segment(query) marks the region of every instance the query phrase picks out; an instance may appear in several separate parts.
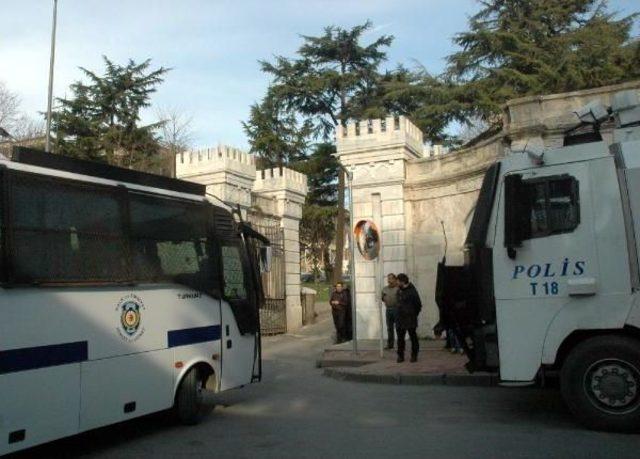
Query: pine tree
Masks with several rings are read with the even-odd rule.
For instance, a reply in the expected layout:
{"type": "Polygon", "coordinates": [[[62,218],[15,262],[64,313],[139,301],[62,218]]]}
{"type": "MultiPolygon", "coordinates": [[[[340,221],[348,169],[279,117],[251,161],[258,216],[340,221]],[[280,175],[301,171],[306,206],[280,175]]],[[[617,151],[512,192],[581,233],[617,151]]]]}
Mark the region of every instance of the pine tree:
{"type": "Polygon", "coordinates": [[[487,0],[481,2],[483,9],[470,19],[468,31],[457,34],[453,41],[463,49],[448,57],[447,75],[462,86],[457,97],[463,117],[479,116],[488,121],[496,121],[501,105],[509,99],[529,95],[570,91],[616,83],[640,76],[639,43],[629,40],[636,14],[615,20],[615,15],[607,10],[607,2],[602,0],[487,0]]]}
{"type": "Polygon", "coordinates": [[[383,117],[389,114],[408,117],[422,130],[425,139],[435,143],[451,143],[455,141],[447,132],[447,127],[454,121],[463,122],[464,118],[461,114],[461,110],[464,106],[460,100],[460,87],[449,78],[431,75],[423,66],[412,71],[400,65],[398,68],[381,76],[379,80],[377,92],[374,100],[370,102],[365,112],[365,118],[376,118],[383,117]]]}
{"type": "Polygon", "coordinates": [[[373,110],[408,116],[424,131],[425,138],[433,142],[455,143],[457,139],[450,137],[447,132],[452,123],[470,124],[478,120],[494,131],[500,128],[502,105],[510,99],[530,95],[557,93],[578,90],[631,80],[640,77],[640,41],[631,38],[631,31],[638,14],[616,19],[614,13],[608,11],[606,1],[592,0],[481,0],[481,11],[469,19],[469,29],[454,36],[454,43],[462,49],[447,57],[448,67],[442,75],[433,75],[423,68],[411,71],[402,67],[381,77],[373,110]]]}
{"type": "MultiPolygon", "coordinates": [[[[378,76],[379,65],[387,58],[383,49],[389,46],[394,38],[390,36],[382,36],[365,46],[361,42],[364,34],[373,25],[368,21],[349,30],[334,26],[326,27],[322,36],[303,36],[304,43],[297,51],[298,57],[291,59],[280,56],[276,57],[275,62],[261,62],[262,70],[273,77],[270,94],[283,105],[284,110],[296,113],[312,123],[314,135],[319,136],[326,140],[330,139],[335,129],[339,124],[344,126],[350,120],[357,119],[362,116],[368,95],[374,95],[378,76]]],[[[337,205],[336,232],[336,260],[334,272],[334,281],[340,280],[342,269],[342,254],[344,250],[344,233],[342,229],[345,225],[344,194],[344,174],[340,172],[338,176],[337,205]]]]}
{"type": "Polygon", "coordinates": [[[297,50],[298,58],[290,59],[280,56],[276,58],[275,63],[261,62],[262,70],[273,76],[272,94],[288,108],[314,121],[315,133],[327,139],[331,137],[337,125],[359,117],[363,96],[373,91],[378,77],[378,67],[387,58],[383,48],[390,46],[393,36],[382,36],[369,45],[361,45],[362,35],[373,26],[368,21],[349,30],[334,26],[325,27],[323,36],[303,36],[304,44],[297,50]]]}
{"type": "Polygon", "coordinates": [[[278,166],[283,166],[304,157],[308,144],[312,128],[310,120],[299,123],[294,112],[284,110],[279,102],[268,93],[260,103],[251,105],[249,121],[241,123],[251,146],[250,151],[260,159],[260,167],[267,168],[278,166]]]}
{"type": "Polygon", "coordinates": [[[337,202],[337,191],[336,186],[339,170],[339,164],[334,155],[336,151],[335,145],[331,143],[319,143],[314,146],[312,151],[307,158],[291,163],[290,167],[308,176],[308,193],[306,199],[306,204],[310,205],[327,206],[336,206],[337,202]]]}
{"type": "Polygon", "coordinates": [[[80,68],[89,82],[78,81],[70,86],[73,96],[68,99],[57,99],[62,108],[54,112],[52,127],[55,136],[54,151],[59,154],[105,162],[122,166],[131,167],[137,162],[153,156],[158,152],[160,145],[155,133],[160,123],[139,126],[141,110],[150,106],[150,98],[169,70],[163,67],[150,71],[151,60],[137,63],[130,59],[124,67],[114,63],[104,56],[105,75],[99,75],[84,68],[80,68]]]}

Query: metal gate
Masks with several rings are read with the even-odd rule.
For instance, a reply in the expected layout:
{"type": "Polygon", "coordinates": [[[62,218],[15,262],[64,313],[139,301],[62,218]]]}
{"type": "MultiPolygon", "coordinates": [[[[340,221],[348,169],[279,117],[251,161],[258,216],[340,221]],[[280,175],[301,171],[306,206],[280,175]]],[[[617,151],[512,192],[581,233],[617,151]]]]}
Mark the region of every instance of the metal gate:
{"type": "Polygon", "coordinates": [[[265,298],[265,303],[260,310],[261,333],[265,335],[281,334],[286,332],[286,299],[285,278],[284,231],[280,226],[280,219],[249,213],[248,219],[254,229],[270,240],[272,253],[272,260],[270,272],[262,273],[262,280],[265,298]]]}

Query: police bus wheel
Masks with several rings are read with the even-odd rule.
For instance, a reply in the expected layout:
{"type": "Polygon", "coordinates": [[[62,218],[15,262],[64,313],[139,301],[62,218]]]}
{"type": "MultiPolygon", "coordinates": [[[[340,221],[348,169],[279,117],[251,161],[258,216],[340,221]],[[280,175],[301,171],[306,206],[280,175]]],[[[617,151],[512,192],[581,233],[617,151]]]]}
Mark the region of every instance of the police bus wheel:
{"type": "Polygon", "coordinates": [[[561,375],[561,390],[564,399],[569,408],[582,423],[591,429],[625,432],[635,432],[640,430],[640,341],[627,337],[610,335],[591,338],[577,345],[571,352],[562,366],[561,375]]]}
{"type": "Polygon", "coordinates": [[[179,421],[185,424],[192,425],[197,424],[213,407],[205,403],[204,394],[207,377],[203,372],[196,367],[189,370],[183,378],[177,391],[174,409],[179,421]]]}

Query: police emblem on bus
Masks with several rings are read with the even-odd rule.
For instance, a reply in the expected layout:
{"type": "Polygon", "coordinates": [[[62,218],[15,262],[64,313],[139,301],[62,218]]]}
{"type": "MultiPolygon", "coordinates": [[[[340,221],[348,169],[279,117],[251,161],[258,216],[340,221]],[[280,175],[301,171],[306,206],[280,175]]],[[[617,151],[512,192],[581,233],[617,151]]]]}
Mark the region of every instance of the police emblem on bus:
{"type": "Polygon", "coordinates": [[[121,299],[116,309],[120,315],[120,327],[118,327],[118,333],[125,341],[136,341],[143,333],[145,328],[141,328],[142,316],[142,311],[145,309],[142,301],[138,296],[131,294],[121,299]]]}
{"type": "Polygon", "coordinates": [[[140,324],[140,319],[141,319],[139,307],[140,306],[133,302],[127,302],[122,305],[121,322],[123,328],[126,333],[131,336],[137,331],[140,324]]]}

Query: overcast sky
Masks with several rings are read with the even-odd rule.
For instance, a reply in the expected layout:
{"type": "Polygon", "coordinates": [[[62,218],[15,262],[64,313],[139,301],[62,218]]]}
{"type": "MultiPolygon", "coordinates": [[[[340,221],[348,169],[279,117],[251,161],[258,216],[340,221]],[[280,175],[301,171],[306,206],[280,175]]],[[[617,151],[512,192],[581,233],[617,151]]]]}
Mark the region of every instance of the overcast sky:
{"type": "MultiPolygon", "coordinates": [[[[452,52],[451,37],[457,32],[465,30],[468,16],[478,11],[478,3],[473,0],[261,0],[59,0],[54,97],[64,97],[71,83],[81,77],[78,66],[102,72],[102,54],[123,65],[130,57],[138,62],[151,57],[153,65],[173,68],[151,101],[156,108],[173,108],[192,116],[196,146],[214,146],[220,143],[246,148],[247,144],[240,122],[247,119],[250,104],[262,97],[268,83],[268,77],[260,72],[257,61],[277,54],[292,56],[301,43],[299,35],[318,35],[327,24],[351,27],[370,19],[376,28],[366,37],[368,41],[382,34],[394,34],[395,40],[388,52],[388,67],[395,67],[399,62],[412,67],[417,61],[435,74],[443,70],[443,57],[452,52]]],[[[23,110],[34,116],[46,109],[51,19],[53,0],[0,0],[0,78],[10,90],[21,95],[23,110]]],[[[624,14],[640,9],[638,0],[610,0],[611,8],[624,14]]],[[[144,116],[149,121],[154,120],[151,112],[144,116]]]]}

